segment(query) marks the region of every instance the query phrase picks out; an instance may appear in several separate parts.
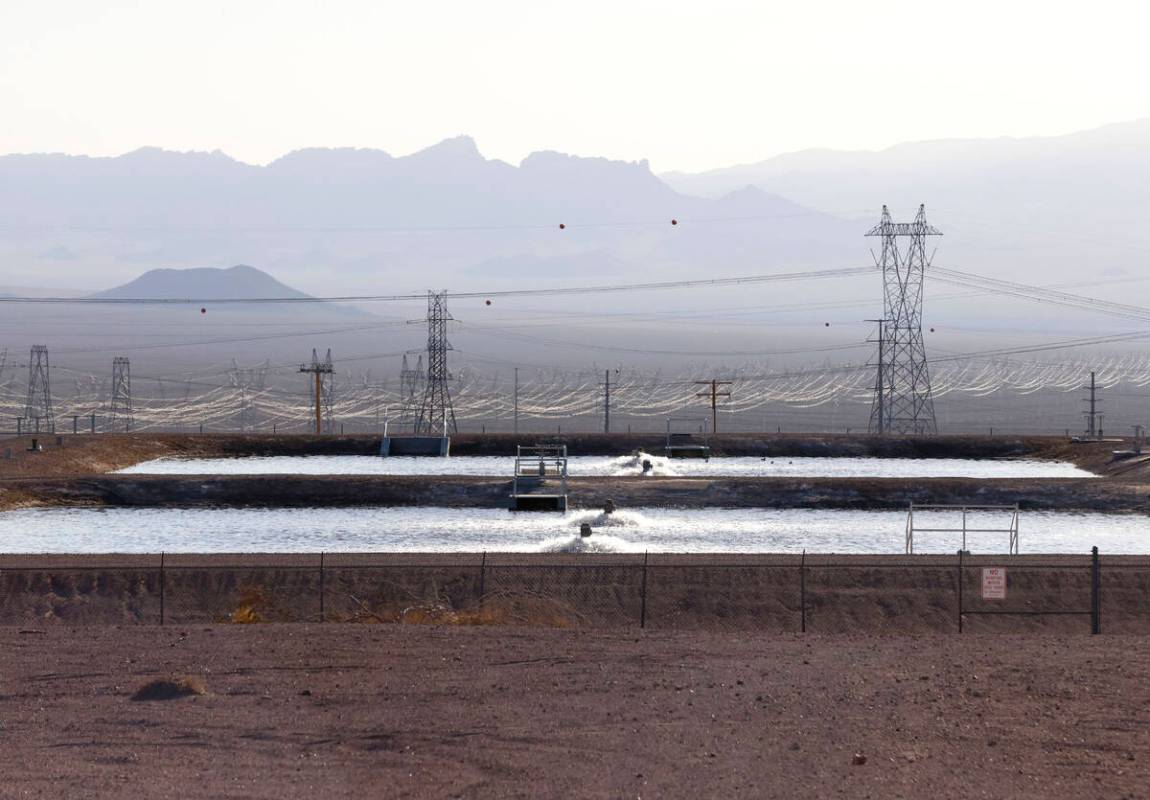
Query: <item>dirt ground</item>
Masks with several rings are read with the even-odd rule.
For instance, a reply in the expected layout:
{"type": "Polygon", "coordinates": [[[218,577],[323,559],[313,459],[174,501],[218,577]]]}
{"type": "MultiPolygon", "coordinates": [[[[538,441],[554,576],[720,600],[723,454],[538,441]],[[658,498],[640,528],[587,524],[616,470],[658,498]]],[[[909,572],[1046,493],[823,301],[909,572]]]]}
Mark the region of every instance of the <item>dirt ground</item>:
{"type": "Polygon", "coordinates": [[[1150,689],[1144,680],[1150,641],[1145,637],[1013,636],[858,637],[405,626],[254,625],[250,626],[0,629],[0,735],[5,761],[0,797],[111,797],[249,798],[414,797],[1143,798],[1150,790],[1150,689]],[[131,695],[151,679],[198,678],[208,693],[169,700],[133,701],[131,695]]]}

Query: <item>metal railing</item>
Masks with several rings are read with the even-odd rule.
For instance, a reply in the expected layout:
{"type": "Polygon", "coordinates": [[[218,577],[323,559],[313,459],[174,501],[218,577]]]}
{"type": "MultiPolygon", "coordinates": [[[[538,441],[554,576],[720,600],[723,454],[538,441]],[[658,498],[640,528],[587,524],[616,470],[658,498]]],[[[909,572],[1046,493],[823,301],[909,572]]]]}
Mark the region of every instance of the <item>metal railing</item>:
{"type": "Polygon", "coordinates": [[[518,446],[514,466],[512,497],[518,496],[526,489],[535,488],[543,480],[553,478],[559,481],[559,494],[567,495],[568,458],[566,445],[550,445],[518,446]]]}
{"type": "Polygon", "coordinates": [[[1008,554],[1017,555],[1019,551],[1019,505],[967,505],[921,504],[911,503],[908,510],[905,535],[905,551],[908,555],[914,553],[914,537],[916,533],[961,533],[961,551],[968,551],[967,535],[971,533],[995,533],[1008,535],[1008,554]],[[961,514],[961,525],[957,527],[921,527],[915,524],[915,512],[953,512],[961,514]],[[972,512],[1002,512],[1011,514],[1008,526],[1003,528],[970,527],[969,516],[972,512]]]}

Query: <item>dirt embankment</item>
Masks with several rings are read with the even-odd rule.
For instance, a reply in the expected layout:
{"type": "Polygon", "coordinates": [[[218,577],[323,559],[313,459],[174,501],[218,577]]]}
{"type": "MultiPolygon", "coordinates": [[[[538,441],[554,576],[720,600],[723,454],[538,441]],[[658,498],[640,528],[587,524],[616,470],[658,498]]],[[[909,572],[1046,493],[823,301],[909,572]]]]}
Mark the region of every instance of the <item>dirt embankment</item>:
{"type": "MultiPolygon", "coordinates": [[[[186,506],[195,505],[292,506],[420,504],[458,506],[504,507],[510,488],[506,479],[452,476],[425,477],[379,476],[155,476],[113,475],[107,473],[150,458],[341,454],[370,455],[377,452],[379,439],[373,436],[317,436],[132,434],[124,435],[38,437],[42,451],[29,451],[30,438],[5,440],[1,445],[11,458],[0,459],[0,509],[34,505],[127,505],[186,506]]],[[[898,508],[911,503],[1020,503],[1027,508],[1147,512],[1146,467],[1140,460],[1113,461],[1113,443],[1076,444],[1057,437],[897,437],[729,434],[713,439],[716,454],[773,456],[1018,457],[1068,460],[1109,477],[1096,480],[1012,480],[816,478],[697,479],[681,478],[573,478],[569,485],[574,506],[596,506],[608,498],[633,506],[651,505],[864,508],[898,508]]],[[[637,449],[659,450],[661,436],[616,434],[564,436],[573,454],[622,453],[637,449]]],[[[535,440],[531,437],[460,435],[453,440],[454,453],[509,455],[517,442],[535,440]]]]}
{"type": "MultiPolygon", "coordinates": [[[[1094,479],[1008,479],[974,480],[946,478],[919,479],[813,478],[708,478],[589,477],[568,479],[568,497],[571,508],[598,508],[609,498],[622,507],[729,507],[861,509],[905,509],[910,504],[1019,504],[1025,510],[1034,509],[1150,513],[1150,485],[1094,479]]],[[[330,507],[416,505],[507,508],[512,488],[508,479],[477,476],[356,476],[256,475],[208,476],[104,475],[79,478],[28,479],[0,485],[0,507],[14,508],[28,505],[178,507],[217,506],[240,507],[330,507]]]]}
{"type": "Polygon", "coordinates": [[[65,435],[44,435],[33,437],[11,438],[0,441],[0,479],[28,477],[67,477],[103,474],[156,458],[198,458],[291,455],[378,455],[380,438],[370,436],[335,436],[219,434],[139,434],[65,435]],[[38,451],[30,450],[34,438],[42,449],[38,451]]]}
{"type": "MultiPolygon", "coordinates": [[[[77,475],[96,474],[123,468],[147,459],[166,457],[218,457],[328,455],[376,455],[381,441],[378,435],[327,436],[252,434],[137,434],[71,435],[43,435],[35,437],[43,451],[29,452],[33,437],[10,438],[0,441],[0,477],[77,475]]],[[[1030,458],[1071,461],[1087,469],[1098,470],[1113,462],[1112,451],[1123,446],[1113,443],[1073,443],[1061,437],[963,436],[912,437],[782,434],[723,434],[711,438],[710,443],[715,456],[802,457],[967,458],[1030,458]]],[[[560,436],[493,434],[460,434],[452,437],[452,454],[513,456],[517,445],[550,442],[567,444],[570,455],[622,455],[638,450],[659,454],[666,440],[659,434],[576,434],[560,436]]]]}
{"type": "Polygon", "coordinates": [[[1145,638],[1027,636],[839,637],[713,633],[367,626],[200,626],[0,630],[0,717],[6,758],[2,793],[25,797],[333,798],[420,797],[900,798],[1142,798],[1150,781],[1150,697],[1144,677],[1150,644],[1145,638]],[[207,693],[175,700],[136,702],[131,696],[149,681],[188,676],[207,693]]]}
{"type": "MultiPolygon", "coordinates": [[[[833,633],[954,633],[958,628],[960,564],[955,556],[891,556],[716,554],[325,554],[312,554],[116,555],[32,555],[0,557],[0,624],[191,624],[225,622],[437,622],[448,624],[526,624],[547,626],[727,630],[833,633]]],[[[1090,631],[1092,600],[1091,561],[1085,556],[966,556],[961,567],[965,611],[1075,611],[1079,615],[967,615],[966,632],[1090,631]],[[1007,601],[981,600],[981,568],[988,566],[1007,568],[1007,601]]],[[[1150,633],[1150,556],[1102,556],[1100,572],[1101,622],[1106,633],[1150,633]]]]}

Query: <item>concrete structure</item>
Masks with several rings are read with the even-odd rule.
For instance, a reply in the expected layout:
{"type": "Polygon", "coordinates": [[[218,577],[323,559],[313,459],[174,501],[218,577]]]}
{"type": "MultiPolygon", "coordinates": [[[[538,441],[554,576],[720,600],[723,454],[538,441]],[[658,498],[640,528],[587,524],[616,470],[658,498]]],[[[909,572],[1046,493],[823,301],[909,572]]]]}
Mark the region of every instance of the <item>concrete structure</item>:
{"type": "Polygon", "coordinates": [[[566,445],[537,445],[528,447],[518,446],[513,479],[510,509],[514,511],[552,511],[565,512],[567,508],[567,454],[566,445]]]}
{"type": "Polygon", "coordinates": [[[402,436],[394,437],[385,435],[382,440],[380,452],[380,456],[420,456],[443,457],[450,455],[450,437],[424,436],[402,436]]]}
{"type": "Polygon", "coordinates": [[[707,420],[703,418],[668,418],[667,423],[667,434],[665,448],[665,455],[669,458],[683,459],[687,458],[710,459],[710,449],[708,441],[707,420]]]}

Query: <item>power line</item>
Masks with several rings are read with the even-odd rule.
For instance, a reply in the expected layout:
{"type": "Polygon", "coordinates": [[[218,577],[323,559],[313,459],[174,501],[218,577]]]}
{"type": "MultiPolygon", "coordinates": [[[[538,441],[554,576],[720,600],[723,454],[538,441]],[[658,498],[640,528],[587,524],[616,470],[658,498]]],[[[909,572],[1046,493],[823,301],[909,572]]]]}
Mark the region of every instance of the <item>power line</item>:
{"type": "Polygon", "coordinates": [[[510,331],[501,328],[461,324],[467,331],[482,335],[501,339],[543,344],[554,346],[605,352],[620,352],[647,355],[662,355],[696,357],[767,356],[841,351],[866,347],[865,343],[849,343],[837,345],[776,350],[690,351],[623,347],[611,345],[603,345],[544,337],[510,331]]]}
{"type": "Polygon", "coordinates": [[[822,216],[822,211],[803,210],[779,214],[772,214],[698,218],[682,217],[650,219],[616,220],[491,224],[404,226],[356,225],[330,226],[271,226],[178,225],[158,226],[34,225],[0,226],[1,232],[57,232],[61,231],[103,233],[266,233],[289,234],[340,233],[411,233],[468,232],[583,229],[633,227],[678,227],[687,225],[788,219],[807,216],[822,216]]]}
{"type": "MultiPolygon", "coordinates": [[[[530,289],[451,292],[454,298],[489,298],[535,296],[558,296],[727,286],[856,276],[871,273],[871,267],[848,267],[813,271],[765,274],[709,279],[694,279],[640,283],[530,289]]],[[[184,298],[141,298],[0,296],[0,303],[11,303],[77,305],[184,305],[188,304],[217,305],[251,304],[256,305],[288,305],[328,303],[413,301],[426,298],[426,293],[410,294],[384,295],[352,295],[316,297],[184,298]]]]}
{"type": "Polygon", "coordinates": [[[989,277],[947,268],[932,267],[932,279],[949,284],[976,288],[1038,302],[1048,303],[1092,311],[1122,318],[1143,321],[1150,320],[1150,308],[1115,302],[1067,292],[989,277]]]}
{"type": "MultiPolygon", "coordinates": [[[[254,336],[223,338],[119,347],[115,348],[120,351],[140,351],[202,346],[220,344],[244,343],[262,341],[272,341],[309,336],[345,333],[353,333],[407,325],[405,322],[388,322],[333,329],[302,331],[254,336]]],[[[67,348],[56,351],[68,354],[101,353],[109,351],[107,346],[97,348],[67,348]]]]}

